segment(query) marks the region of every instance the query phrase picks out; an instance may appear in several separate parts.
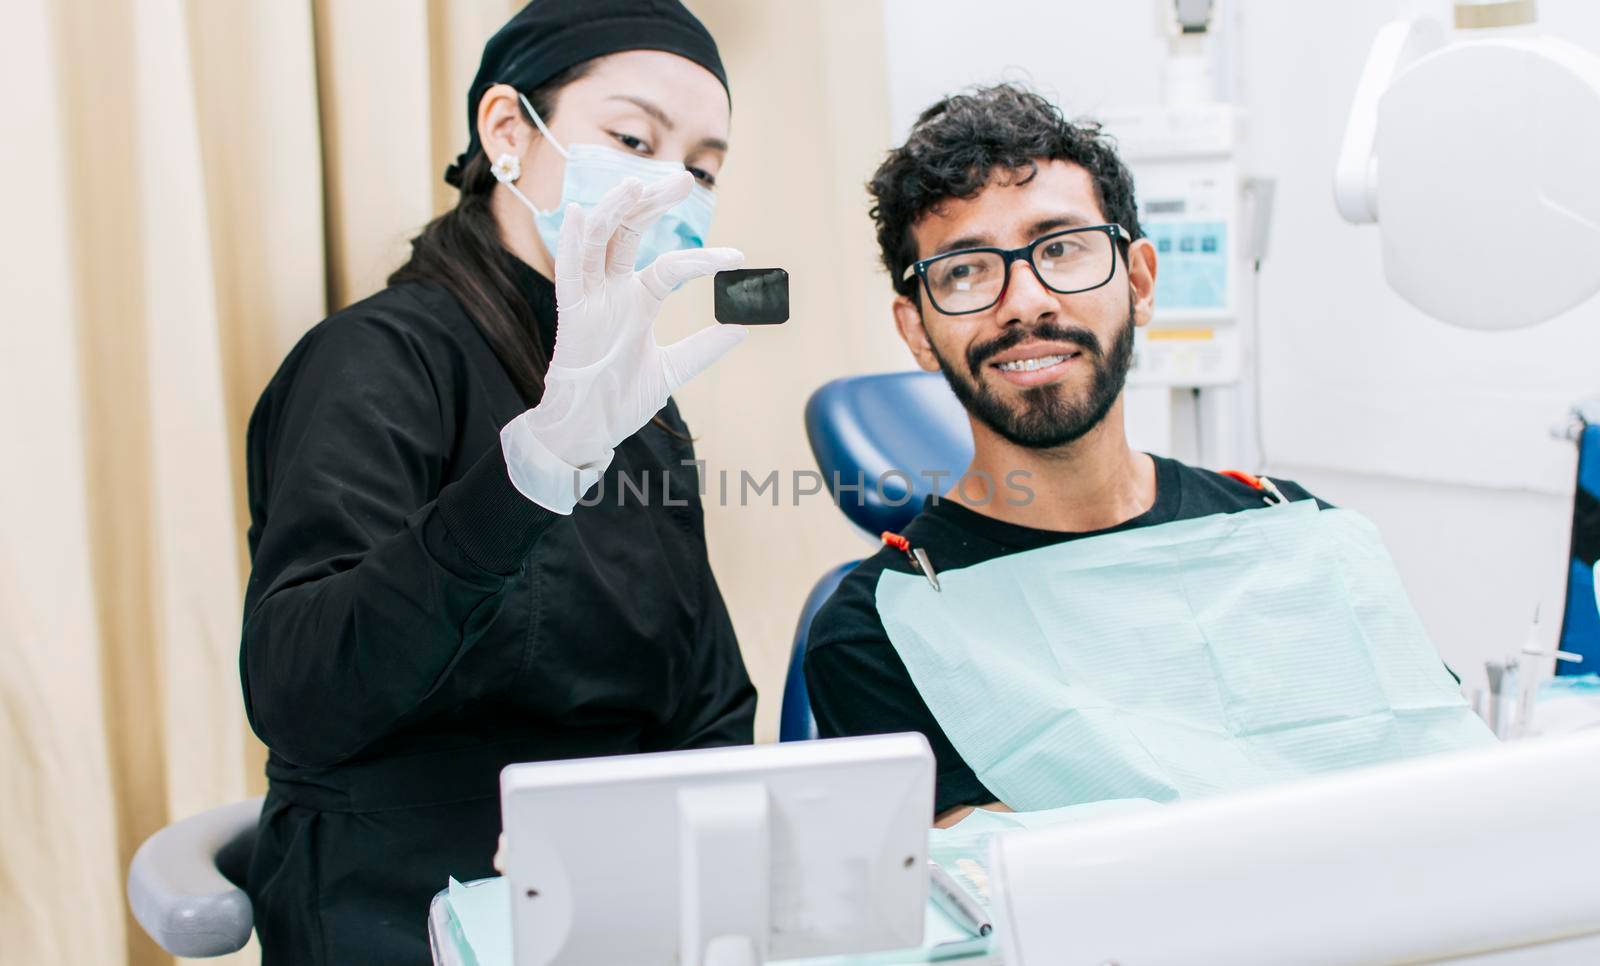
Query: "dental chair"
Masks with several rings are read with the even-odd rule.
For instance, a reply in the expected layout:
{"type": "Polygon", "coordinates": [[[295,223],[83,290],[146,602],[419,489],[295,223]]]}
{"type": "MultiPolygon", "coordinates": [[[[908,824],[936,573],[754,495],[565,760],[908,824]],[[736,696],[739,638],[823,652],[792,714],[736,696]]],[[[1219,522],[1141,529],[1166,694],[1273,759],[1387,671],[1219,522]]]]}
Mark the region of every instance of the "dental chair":
{"type": "Polygon", "coordinates": [[[127,880],[127,898],[133,914],[149,936],[168,954],[189,958],[222,956],[245,946],[253,928],[253,906],[244,889],[245,877],[253,850],[263,798],[258,797],[215,808],[164,827],[150,836],[138,849],[132,861],[127,880]]]}
{"type": "MultiPolygon", "coordinates": [[[[901,372],[843,378],[828,383],[813,393],[804,411],[807,436],[819,468],[839,508],[876,547],[882,531],[900,532],[920,511],[925,498],[948,488],[971,461],[973,446],[966,412],[939,373],[901,372]],[[937,488],[925,473],[942,473],[937,488]]],[[[806,740],[817,736],[802,668],[812,619],[843,578],[858,563],[858,559],[833,567],[817,581],[806,600],[795,631],[780,718],[780,741],[806,740]]]]}
{"type": "Polygon", "coordinates": [[[1556,673],[1580,675],[1600,672],[1600,594],[1595,584],[1597,558],[1600,554],[1600,424],[1589,424],[1583,415],[1600,415],[1600,405],[1592,405],[1578,412],[1582,424],[1577,435],[1578,468],[1574,499],[1567,592],[1559,643],[1560,650],[1582,655],[1583,662],[1557,662],[1556,673]]]}

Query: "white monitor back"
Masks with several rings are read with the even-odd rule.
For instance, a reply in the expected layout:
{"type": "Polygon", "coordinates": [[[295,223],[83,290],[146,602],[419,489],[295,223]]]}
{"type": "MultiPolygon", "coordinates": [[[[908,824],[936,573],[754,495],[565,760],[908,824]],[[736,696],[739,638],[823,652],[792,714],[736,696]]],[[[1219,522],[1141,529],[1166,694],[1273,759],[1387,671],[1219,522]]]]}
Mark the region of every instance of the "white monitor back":
{"type": "Polygon", "coordinates": [[[1600,955],[1600,731],[1407,762],[1233,796],[1198,801],[1042,832],[1007,833],[994,843],[991,859],[996,923],[1007,966],[1064,966],[1118,963],[1128,966],[1278,966],[1285,963],[1595,963],[1600,955]]]}
{"type": "Polygon", "coordinates": [[[514,765],[502,771],[503,870],[510,881],[516,966],[552,963],[598,966],[704,963],[707,948],[730,934],[752,932],[754,961],[902,948],[921,944],[927,890],[927,831],[933,812],[933,757],[922,735],[887,736],[514,765]]]}

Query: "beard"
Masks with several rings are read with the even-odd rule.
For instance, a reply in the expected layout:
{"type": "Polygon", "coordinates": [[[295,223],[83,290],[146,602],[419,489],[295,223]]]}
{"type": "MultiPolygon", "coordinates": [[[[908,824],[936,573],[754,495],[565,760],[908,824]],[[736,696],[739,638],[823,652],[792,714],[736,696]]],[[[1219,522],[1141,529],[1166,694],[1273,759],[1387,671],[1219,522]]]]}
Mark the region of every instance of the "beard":
{"type": "Polygon", "coordinates": [[[1013,329],[988,342],[970,347],[965,360],[967,373],[960,372],[934,347],[934,353],[947,383],[968,412],[993,431],[1015,445],[1033,449],[1050,449],[1077,441],[1101,423],[1121,395],[1132,360],[1135,328],[1131,305],[1127,320],[1107,352],[1098,337],[1086,328],[1045,323],[1028,329],[1013,329]],[[1064,385],[1052,384],[1024,388],[1017,403],[1007,403],[985,379],[984,363],[989,359],[1016,346],[1031,341],[1049,341],[1074,344],[1082,350],[1082,358],[1094,367],[1087,391],[1075,398],[1064,385]]]}

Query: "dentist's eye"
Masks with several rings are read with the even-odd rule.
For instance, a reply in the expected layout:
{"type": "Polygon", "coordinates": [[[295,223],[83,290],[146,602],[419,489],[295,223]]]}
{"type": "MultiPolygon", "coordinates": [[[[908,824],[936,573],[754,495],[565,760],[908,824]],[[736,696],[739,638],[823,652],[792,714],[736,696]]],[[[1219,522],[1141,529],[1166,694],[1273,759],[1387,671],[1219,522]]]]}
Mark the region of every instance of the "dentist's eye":
{"type": "Polygon", "coordinates": [[[626,148],[641,154],[648,155],[652,153],[650,145],[638,137],[620,132],[610,132],[612,137],[626,148]]]}
{"type": "Polygon", "coordinates": [[[713,188],[716,183],[716,176],[703,169],[691,166],[686,166],[686,168],[696,179],[708,188],[713,188]]]}

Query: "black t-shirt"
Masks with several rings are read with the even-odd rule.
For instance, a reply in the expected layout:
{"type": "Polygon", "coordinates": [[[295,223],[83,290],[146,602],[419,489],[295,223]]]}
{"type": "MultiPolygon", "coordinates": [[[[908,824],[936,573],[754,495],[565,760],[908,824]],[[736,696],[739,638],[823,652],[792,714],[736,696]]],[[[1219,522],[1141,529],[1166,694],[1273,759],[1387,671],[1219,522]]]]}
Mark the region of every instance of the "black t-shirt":
{"type": "MultiPolygon", "coordinates": [[[[915,574],[904,553],[886,547],[854,568],[819,612],[810,629],[805,665],[809,696],[822,738],[913,731],[925,735],[937,758],[935,815],[960,805],[983,805],[998,801],[960,756],[921,697],[884,628],[876,608],[875,593],[884,568],[915,574]]],[[[1086,537],[1265,506],[1261,492],[1232,478],[1155,456],[1157,495],[1152,509],[1115,527],[1089,532],[1066,532],[1037,529],[1003,522],[948,500],[929,499],[920,514],[902,531],[913,547],[925,548],[936,570],[962,569],[1002,556],[1086,537]]],[[[1302,487],[1273,479],[1290,502],[1312,498],[1302,487]]]]}

